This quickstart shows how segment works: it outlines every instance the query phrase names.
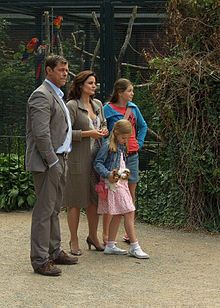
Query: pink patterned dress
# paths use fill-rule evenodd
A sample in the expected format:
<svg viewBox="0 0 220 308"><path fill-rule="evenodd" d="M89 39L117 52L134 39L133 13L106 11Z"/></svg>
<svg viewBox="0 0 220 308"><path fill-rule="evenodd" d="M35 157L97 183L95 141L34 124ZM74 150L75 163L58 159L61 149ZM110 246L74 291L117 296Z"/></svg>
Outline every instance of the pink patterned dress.
<svg viewBox="0 0 220 308"><path fill-rule="evenodd" d="M117 215L135 211L135 207L128 187L128 181L126 180L119 179L119 180L115 185L115 189L113 190L109 188L108 188L107 184L105 184L108 189L107 198L106 200L99 198L98 205L98 214L106 214ZM120 170L125 168L125 163L123 159L123 154L121 154L120 163Z"/></svg>

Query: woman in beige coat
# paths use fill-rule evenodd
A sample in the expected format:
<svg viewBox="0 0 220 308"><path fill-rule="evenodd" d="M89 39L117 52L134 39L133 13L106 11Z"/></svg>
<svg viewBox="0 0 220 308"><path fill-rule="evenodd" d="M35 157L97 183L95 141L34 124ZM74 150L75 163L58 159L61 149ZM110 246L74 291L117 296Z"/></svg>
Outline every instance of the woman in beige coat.
<svg viewBox="0 0 220 308"><path fill-rule="evenodd" d="M71 238L69 244L72 255L81 255L82 253L79 247L78 237L77 233L79 222L81 208L86 208L88 223L89 233L86 240L90 250L93 245L97 251L103 251L104 247L100 243L97 236L98 221L97 206L98 200L94 185L98 182L99 178L92 167L93 160L101 144L102 138L108 134L106 122L103 111L102 104L99 100L93 98L96 90L96 84L97 80L95 75L91 70L83 71L76 75L69 91L67 104L70 114L72 123L73 135L72 150L68 157L68 162L67 181L64 198L67 209L67 217Z"/></svg>

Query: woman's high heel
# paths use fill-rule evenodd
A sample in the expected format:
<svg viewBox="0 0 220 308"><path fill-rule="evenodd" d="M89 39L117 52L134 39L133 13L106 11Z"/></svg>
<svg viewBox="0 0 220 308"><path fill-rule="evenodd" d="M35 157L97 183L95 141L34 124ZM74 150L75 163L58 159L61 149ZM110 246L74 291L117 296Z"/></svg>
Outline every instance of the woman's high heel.
<svg viewBox="0 0 220 308"><path fill-rule="evenodd" d="M81 249L75 250L72 249L71 241L69 241L70 253L71 254L77 256L81 256L82 254L82 253Z"/></svg>
<svg viewBox="0 0 220 308"><path fill-rule="evenodd" d="M100 243L100 246L96 246L94 242L88 237L87 237L86 241L88 245L89 250L91 250L91 246L94 246L97 251L104 251L104 245L103 247Z"/></svg>

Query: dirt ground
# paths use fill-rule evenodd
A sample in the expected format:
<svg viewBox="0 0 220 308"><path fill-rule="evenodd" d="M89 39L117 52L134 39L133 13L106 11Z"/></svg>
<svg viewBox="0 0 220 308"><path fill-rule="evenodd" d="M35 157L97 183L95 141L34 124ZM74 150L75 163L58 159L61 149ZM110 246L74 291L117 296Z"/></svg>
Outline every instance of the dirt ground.
<svg viewBox="0 0 220 308"><path fill-rule="evenodd" d="M150 255L150 260L140 260L126 256L106 256L101 252L89 251L85 241L87 234L86 216L81 216L79 235L80 242L83 252L79 264L71 266L61 266L63 272L61 277L48 277L34 274L30 265L29 256L31 211L21 213L0 213L0 227L1 231L0 242L1 250L0 254L1 278L0 307L44 307L48 308L85 307L192 307L220 307L220 236L201 233L188 233L183 231L171 230L140 223L136 223L139 240L142 246ZM63 248L68 251L69 234L66 219L66 212L60 214ZM122 226L118 239L118 246L126 248L127 244L120 242L124 231Z"/></svg>

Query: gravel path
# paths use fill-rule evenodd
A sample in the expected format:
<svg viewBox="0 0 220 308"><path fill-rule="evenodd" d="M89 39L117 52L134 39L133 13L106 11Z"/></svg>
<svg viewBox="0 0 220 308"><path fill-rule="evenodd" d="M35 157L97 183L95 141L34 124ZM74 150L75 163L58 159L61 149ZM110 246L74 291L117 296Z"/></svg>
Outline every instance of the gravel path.
<svg viewBox="0 0 220 308"><path fill-rule="evenodd" d="M29 245L31 212L23 213L0 213L0 227L1 231L0 242L1 250L0 254L1 278L0 307L43 307L47 308L98 307L190 307L220 307L220 236L201 233L191 233L161 228L145 224L136 223L139 240L142 246L151 256L151 260L140 260L126 256L106 256L102 253L94 251L88 251L85 241L87 234L86 216L81 216L79 236L83 254L80 258L80 263L73 266L62 266L62 277L48 277L34 274L29 261ZM69 235L66 220L66 213L62 212L60 216L62 233L63 249L68 250ZM128 247L119 240L123 233L123 228L121 228L117 246Z"/></svg>

